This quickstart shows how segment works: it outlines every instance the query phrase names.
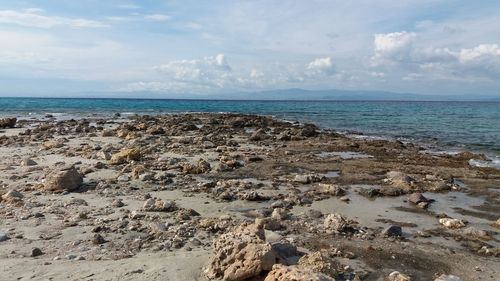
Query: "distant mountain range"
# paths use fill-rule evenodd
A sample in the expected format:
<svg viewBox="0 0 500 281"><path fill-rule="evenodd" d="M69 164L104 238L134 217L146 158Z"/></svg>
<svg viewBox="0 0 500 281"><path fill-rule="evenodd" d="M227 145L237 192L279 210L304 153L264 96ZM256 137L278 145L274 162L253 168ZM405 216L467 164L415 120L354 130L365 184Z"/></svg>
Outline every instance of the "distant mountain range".
<svg viewBox="0 0 500 281"><path fill-rule="evenodd" d="M363 101L496 101L500 101L500 92L498 96L490 95L428 95L409 93L399 93L383 91L340 90L336 89L322 90L308 90L297 88L285 89L251 92L240 92L212 94L187 94L148 92L103 92L81 93L45 95L37 95L32 97L79 98L117 98L148 99L190 99L225 100L314 100ZM31 95L21 95L19 96L30 97Z"/></svg>

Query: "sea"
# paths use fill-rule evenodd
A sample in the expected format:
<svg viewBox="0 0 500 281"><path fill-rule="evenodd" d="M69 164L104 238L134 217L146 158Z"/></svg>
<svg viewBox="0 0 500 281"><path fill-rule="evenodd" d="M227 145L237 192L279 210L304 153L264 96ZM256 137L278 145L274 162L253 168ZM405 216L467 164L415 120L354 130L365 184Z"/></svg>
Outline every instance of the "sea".
<svg viewBox="0 0 500 281"><path fill-rule="evenodd" d="M488 166L500 168L500 102L458 102L418 101L257 101L213 100L134 99L64 98L0 98L0 116L16 117L21 119L42 118L49 114L60 119L107 117L117 115L124 117L135 115L147 115L199 112L214 112L256 114L272 116L285 120L313 123L323 129L329 129L358 138L391 139L417 143L425 147L427 152L436 154L445 153L452 154L467 150L484 154L490 157L488 161L472 160L470 164L478 166Z"/></svg>

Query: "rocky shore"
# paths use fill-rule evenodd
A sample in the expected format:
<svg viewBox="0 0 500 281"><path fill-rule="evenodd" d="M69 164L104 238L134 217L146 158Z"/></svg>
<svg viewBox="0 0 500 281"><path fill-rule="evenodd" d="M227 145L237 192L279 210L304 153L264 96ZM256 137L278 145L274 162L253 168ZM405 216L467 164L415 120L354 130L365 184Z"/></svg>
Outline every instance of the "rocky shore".
<svg viewBox="0 0 500 281"><path fill-rule="evenodd" d="M17 120L12 118L0 120L0 280L255 280L276 281L305 280L443 280L500 280L500 169L469 166L469 159L484 159L483 155L465 152L454 155L428 153L418 145L394 141L351 138L332 131L324 131L311 124L287 122L263 116L200 113L178 115L59 121L49 116L39 120Z"/></svg>

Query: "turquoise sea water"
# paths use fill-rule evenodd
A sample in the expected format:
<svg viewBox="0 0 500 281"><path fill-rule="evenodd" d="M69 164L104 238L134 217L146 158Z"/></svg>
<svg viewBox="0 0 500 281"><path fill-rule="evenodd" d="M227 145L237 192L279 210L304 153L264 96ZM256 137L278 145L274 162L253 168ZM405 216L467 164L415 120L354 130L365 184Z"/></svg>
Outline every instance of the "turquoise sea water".
<svg viewBox="0 0 500 281"><path fill-rule="evenodd" d="M500 154L500 102L446 102L358 101L223 101L201 100L95 99L55 99L33 98L0 98L0 116L37 117L50 113L57 117L107 116L115 113L128 114L150 114L192 112L226 112L247 113L271 115L283 119L314 123L321 127L346 132L356 132L371 136L387 137L419 142L451 150L469 150L485 152L496 157Z"/></svg>

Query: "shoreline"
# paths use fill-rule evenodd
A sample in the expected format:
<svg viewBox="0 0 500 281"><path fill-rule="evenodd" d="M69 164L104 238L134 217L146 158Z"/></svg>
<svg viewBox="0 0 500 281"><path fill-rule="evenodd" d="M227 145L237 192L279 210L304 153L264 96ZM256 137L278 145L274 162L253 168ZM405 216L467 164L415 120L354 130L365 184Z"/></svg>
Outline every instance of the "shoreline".
<svg viewBox="0 0 500 281"><path fill-rule="evenodd" d="M243 281L242 276L263 280L283 271L337 280L381 280L396 271L411 276L413 280L432 280L441 274L453 274L465 280L494 280L500 263L500 169L469 166L470 159L483 157L466 151L455 155L428 155L417 144L378 139L357 139L312 125L247 114L186 113L115 120L109 117L89 122L84 120L18 122L23 128L4 128L0 134L0 267L6 279L213 280L232 277ZM230 264L238 263L243 273L238 279ZM239 250L248 254L242 257L234 254ZM273 256L272 262L261 257Z"/></svg>

